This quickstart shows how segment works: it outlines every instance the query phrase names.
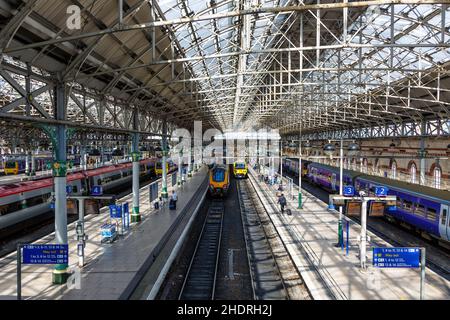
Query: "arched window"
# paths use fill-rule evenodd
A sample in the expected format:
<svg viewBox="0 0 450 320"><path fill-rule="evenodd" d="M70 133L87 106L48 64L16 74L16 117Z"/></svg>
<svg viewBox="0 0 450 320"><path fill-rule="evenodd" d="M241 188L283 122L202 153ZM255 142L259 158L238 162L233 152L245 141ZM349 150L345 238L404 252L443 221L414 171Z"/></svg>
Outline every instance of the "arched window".
<svg viewBox="0 0 450 320"><path fill-rule="evenodd" d="M436 166L434 170L434 187L438 189L440 189L441 185L441 180L442 172L440 167Z"/></svg>
<svg viewBox="0 0 450 320"><path fill-rule="evenodd" d="M391 177L392 179L396 179L397 175L397 165L395 159L393 162L392 160L391 167Z"/></svg>
<svg viewBox="0 0 450 320"><path fill-rule="evenodd" d="M367 158L364 158L362 161L362 172L367 173L368 173L368 162Z"/></svg>
<svg viewBox="0 0 450 320"><path fill-rule="evenodd" d="M416 163L412 163L410 167L410 182L413 183L417 183L417 168L415 164Z"/></svg>
<svg viewBox="0 0 450 320"><path fill-rule="evenodd" d="M379 159L375 159L374 163L373 168L374 173L378 174L379 172Z"/></svg>

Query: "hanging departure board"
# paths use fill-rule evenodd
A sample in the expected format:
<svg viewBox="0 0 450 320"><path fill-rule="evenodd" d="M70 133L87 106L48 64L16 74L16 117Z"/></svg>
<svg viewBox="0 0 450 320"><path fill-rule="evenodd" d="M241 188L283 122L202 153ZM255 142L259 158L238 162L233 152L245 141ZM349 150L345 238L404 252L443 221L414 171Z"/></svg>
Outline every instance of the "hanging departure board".
<svg viewBox="0 0 450 320"><path fill-rule="evenodd" d="M360 201L347 201L346 206L346 215L349 216L360 216L361 212L361 208L362 204Z"/></svg>
<svg viewBox="0 0 450 320"><path fill-rule="evenodd" d="M385 206L386 206L385 202L375 201L373 201L370 203L369 216L376 217L380 217L384 216Z"/></svg>

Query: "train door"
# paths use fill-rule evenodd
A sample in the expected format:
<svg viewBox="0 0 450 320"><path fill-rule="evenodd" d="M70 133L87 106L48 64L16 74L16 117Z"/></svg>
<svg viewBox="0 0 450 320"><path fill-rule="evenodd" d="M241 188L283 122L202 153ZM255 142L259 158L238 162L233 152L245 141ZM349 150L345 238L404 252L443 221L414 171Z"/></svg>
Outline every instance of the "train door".
<svg viewBox="0 0 450 320"><path fill-rule="evenodd" d="M335 173L332 174L331 182L332 186L332 190L335 191L336 189L336 185L337 177Z"/></svg>
<svg viewBox="0 0 450 320"><path fill-rule="evenodd" d="M450 221L449 206L447 205L441 205L441 209L439 223L439 229L441 237L445 240L450 240Z"/></svg>

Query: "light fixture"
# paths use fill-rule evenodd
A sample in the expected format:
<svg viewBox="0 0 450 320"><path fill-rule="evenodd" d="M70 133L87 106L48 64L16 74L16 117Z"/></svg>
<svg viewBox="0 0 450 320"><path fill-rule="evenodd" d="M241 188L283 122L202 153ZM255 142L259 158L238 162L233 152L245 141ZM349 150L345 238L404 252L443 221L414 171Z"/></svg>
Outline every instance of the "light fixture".
<svg viewBox="0 0 450 320"><path fill-rule="evenodd" d="M312 146L310 142L308 141L306 141L303 145L303 149L306 151L310 151L312 148Z"/></svg>
<svg viewBox="0 0 450 320"><path fill-rule="evenodd" d="M353 142L348 145L348 155L350 156L354 156L358 154L360 150L360 146L357 143Z"/></svg>
<svg viewBox="0 0 450 320"><path fill-rule="evenodd" d="M331 157L335 151L336 149L335 145L330 143L328 143L324 145L323 150L325 154Z"/></svg>

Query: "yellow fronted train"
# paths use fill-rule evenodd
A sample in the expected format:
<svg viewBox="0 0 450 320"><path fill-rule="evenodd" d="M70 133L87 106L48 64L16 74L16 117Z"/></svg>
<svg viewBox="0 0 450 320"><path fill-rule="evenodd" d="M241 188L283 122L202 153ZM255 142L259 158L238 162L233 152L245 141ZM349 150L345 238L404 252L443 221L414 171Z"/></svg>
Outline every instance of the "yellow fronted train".
<svg viewBox="0 0 450 320"><path fill-rule="evenodd" d="M233 174L235 178L247 178L248 176L248 168L246 163L244 162L234 162L233 167Z"/></svg>
<svg viewBox="0 0 450 320"><path fill-rule="evenodd" d="M221 165L215 165L209 172L209 194L212 196L216 196L223 197L227 195L230 187L230 173L229 166L220 164Z"/></svg>
<svg viewBox="0 0 450 320"><path fill-rule="evenodd" d="M159 160L155 162L155 167L154 172L155 170L155 175L158 177L162 176L163 173L162 160ZM177 169L177 167L175 163L170 159L169 158L166 162L166 171L168 174L172 172Z"/></svg>

